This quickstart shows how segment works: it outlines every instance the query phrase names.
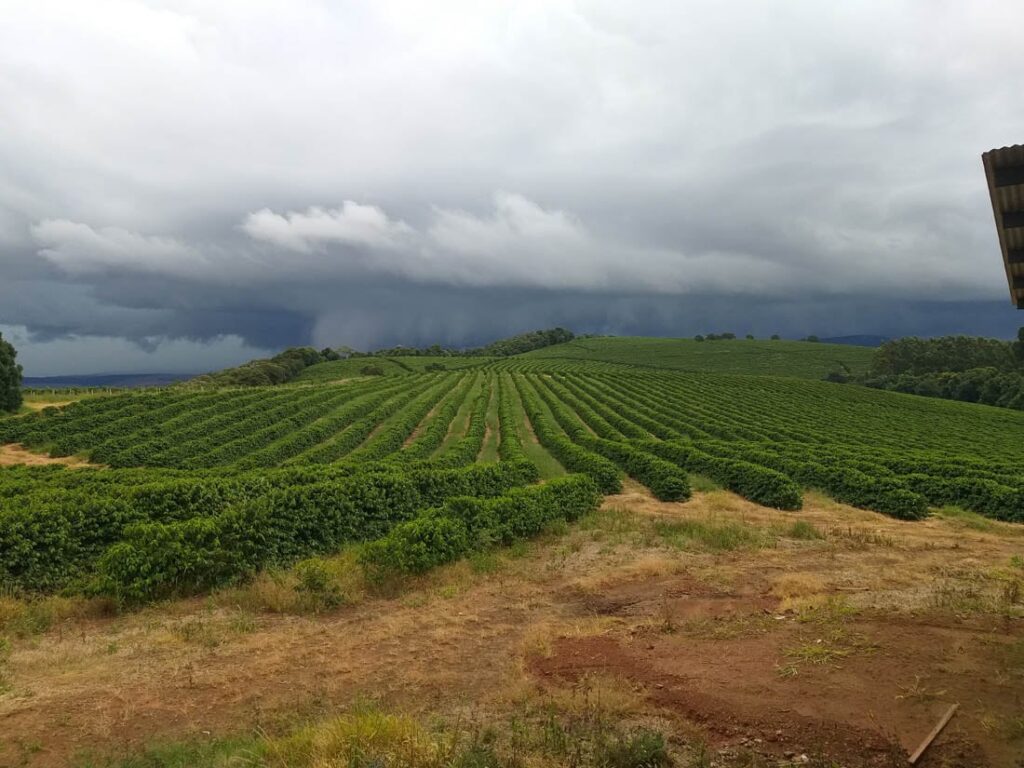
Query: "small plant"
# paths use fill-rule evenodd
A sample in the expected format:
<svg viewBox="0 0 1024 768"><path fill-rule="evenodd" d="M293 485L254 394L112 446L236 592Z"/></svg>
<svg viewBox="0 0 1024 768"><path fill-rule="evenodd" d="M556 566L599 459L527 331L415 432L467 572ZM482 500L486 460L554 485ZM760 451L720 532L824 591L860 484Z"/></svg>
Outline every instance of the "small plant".
<svg viewBox="0 0 1024 768"><path fill-rule="evenodd" d="M832 665L850 654L849 650L837 647L823 638L816 641L788 649L785 654L796 662L817 665Z"/></svg>
<svg viewBox="0 0 1024 768"><path fill-rule="evenodd" d="M595 750L594 765L598 768L658 768L671 765L664 738L660 733L644 729L639 729L631 733L619 736L610 742L602 744Z"/></svg>
<svg viewBox="0 0 1024 768"><path fill-rule="evenodd" d="M915 675L913 683L906 685L898 685L900 692L895 698L898 700L904 700L911 699L924 701L939 698L946 694L945 690L937 691L929 689L922 681L921 675Z"/></svg>
<svg viewBox="0 0 1024 768"><path fill-rule="evenodd" d="M309 599L314 612L334 608L342 604L343 598L331 572L323 561L318 559L311 559L298 563L293 570L297 578L295 589Z"/></svg>
<svg viewBox="0 0 1024 768"><path fill-rule="evenodd" d="M824 538L823 534L812 524L804 520L800 520L793 523L786 529L785 536L789 538L800 540L819 540Z"/></svg>

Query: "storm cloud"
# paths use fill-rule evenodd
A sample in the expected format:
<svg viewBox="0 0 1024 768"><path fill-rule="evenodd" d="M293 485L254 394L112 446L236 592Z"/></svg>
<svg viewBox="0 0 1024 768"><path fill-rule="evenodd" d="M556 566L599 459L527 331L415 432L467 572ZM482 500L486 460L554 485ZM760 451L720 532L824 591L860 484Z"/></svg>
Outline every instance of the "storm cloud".
<svg viewBox="0 0 1024 768"><path fill-rule="evenodd" d="M1011 1L818 3L618 2L227 2L112 0L81 2L1 3L0 57L0 330L17 338L30 374L124 370L204 370L291 344L372 346L403 342L468 344L541 325L562 324L580 331L682 335L718 330L767 334L1013 333L1019 321L1008 300L979 155L988 148L1024 141L1024 51L1016 38L1024 7Z"/></svg>

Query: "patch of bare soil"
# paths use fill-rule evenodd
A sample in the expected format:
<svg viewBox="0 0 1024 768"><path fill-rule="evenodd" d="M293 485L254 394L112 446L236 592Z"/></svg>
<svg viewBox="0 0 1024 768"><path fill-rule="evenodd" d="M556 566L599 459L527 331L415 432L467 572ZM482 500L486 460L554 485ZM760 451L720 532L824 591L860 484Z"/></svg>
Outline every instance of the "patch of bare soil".
<svg viewBox="0 0 1024 768"><path fill-rule="evenodd" d="M0 700L0 765L61 766L80 749L126 750L156 739L245 731L295 718L327 715L363 696L424 716L453 713L468 705L501 718L517 696L545 697L588 678L615 678L642 691L645 708L679 727L668 738L689 739L695 729L705 735L719 766L750 765L751 753L782 761L824 758L846 767L901 765L952 701L962 709L918 765L934 768L1011 766L1024 748L1019 717L1024 711L1024 622L997 602L998 577L1024 549L1024 538L1008 528L980 533L941 519L909 524L813 498L802 513L766 510L724 493L698 494L688 503L660 503L631 485L626 493L608 500L605 512L561 537L537 544L522 558L504 557L495 573L475 574L465 562L440 571L394 598L376 598L320 616L288 616L209 607L204 601L181 602L111 619L68 621L40 637L11 643ZM821 540L794 540L779 532L770 546L723 551L673 546L658 538L656 520L731 520L766 531L782 531L796 520L808 520L824 534Z"/></svg>
<svg viewBox="0 0 1024 768"><path fill-rule="evenodd" d="M94 466L99 466L75 457L53 457L32 452L20 444L19 443L0 445L0 466L12 466L19 465L38 466L52 464L62 464L75 468Z"/></svg>
<svg viewBox="0 0 1024 768"><path fill-rule="evenodd" d="M76 400L56 401L34 401L28 400L24 402L24 406L34 411L39 411L49 407L59 408L70 404Z"/></svg>

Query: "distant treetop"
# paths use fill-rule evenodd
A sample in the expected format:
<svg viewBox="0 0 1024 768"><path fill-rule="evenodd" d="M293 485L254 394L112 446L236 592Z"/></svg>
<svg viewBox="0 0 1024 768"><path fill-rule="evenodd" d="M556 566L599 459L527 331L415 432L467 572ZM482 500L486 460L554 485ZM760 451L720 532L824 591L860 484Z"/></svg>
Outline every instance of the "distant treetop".
<svg viewBox="0 0 1024 768"><path fill-rule="evenodd" d="M16 363L16 350L10 343L3 340L2 334L0 334L0 411L15 412L20 409L22 402L21 386L22 382L22 367Z"/></svg>
<svg viewBox="0 0 1024 768"><path fill-rule="evenodd" d="M262 386L282 384L294 380L304 369L319 363L354 357L401 357L510 356L573 340L576 336L570 331L560 327L550 329L533 331L496 341L479 348L464 350L445 348L437 344L422 348L399 346L370 353L360 352L348 347L328 348L318 351L310 347L290 348L271 358L254 360L237 367L202 375L188 381L193 385L236 386ZM439 362L427 370L445 370ZM380 372L380 376L385 372L377 366L366 366Z"/></svg>

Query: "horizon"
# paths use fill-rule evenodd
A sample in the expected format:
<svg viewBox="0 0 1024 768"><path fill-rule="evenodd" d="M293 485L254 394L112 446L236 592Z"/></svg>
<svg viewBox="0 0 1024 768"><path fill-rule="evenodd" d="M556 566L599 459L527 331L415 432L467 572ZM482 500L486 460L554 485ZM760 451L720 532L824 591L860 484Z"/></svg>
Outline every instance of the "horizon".
<svg viewBox="0 0 1024 768"><path fill-rule="evenodd" d="M121 377L127 378L160 377L182 380L234 367L230 365L219 369L201 370L110 370L38 374L25 371L24 378L27 386L39 385L42 381L79 380ZM876 348L885 342L905 337L876 334L846 334L842 335L818 337L815 342L806 342L806 338L780 336L778 341L833 344L840 346L864 346ZM577 338L652 338L669 340L694 341L694 336L650 335L579 333L568 329ZM363 350L351 349L361 355L375 355L388 349L405 347L411 350L419 350L425 348L399 344L389 347ZM445 351L462 352L503 339L493 338L462 347L442 347ZM268 350L265 356L243 360L236 365L272 357L291 348ZM877 343L859 344L849 341L851 339L870 339ZM745 334L735 334L733 341L743 342L751 340L745 338ZM753 341L772 341L769 335L755 336ZM987 337L1008 342L1015 337ZM328 345L327 348L340 349L348 345ZM712 330L704 333L725 333L730 331ZM717 339L709 343L721 343L730 339ZM922 336L918 338L939 338Z"/></svg>

